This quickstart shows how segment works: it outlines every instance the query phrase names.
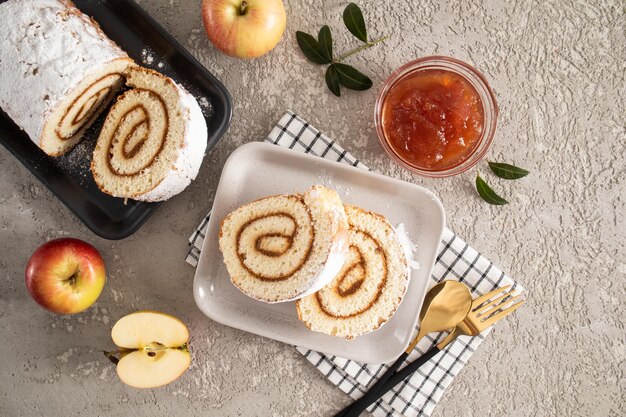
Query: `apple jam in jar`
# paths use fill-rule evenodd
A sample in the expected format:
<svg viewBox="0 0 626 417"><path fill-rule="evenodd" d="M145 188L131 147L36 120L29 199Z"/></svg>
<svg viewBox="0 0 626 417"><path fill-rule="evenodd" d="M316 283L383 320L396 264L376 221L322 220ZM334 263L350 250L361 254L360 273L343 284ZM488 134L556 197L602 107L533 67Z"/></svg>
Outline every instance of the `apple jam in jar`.
<svg viewBox="0 0 626 417"><path fill-rule="evenodd" d="M431 57L411 62L392 74L382 91L376 106L376 121L378 134L384 148L397 162L414 172L427 176L440 177L454 175L470 168L483 157L492 141L497 117L497 108L493 94L481 75L470 66L454 59L442 57Z"/></svg>

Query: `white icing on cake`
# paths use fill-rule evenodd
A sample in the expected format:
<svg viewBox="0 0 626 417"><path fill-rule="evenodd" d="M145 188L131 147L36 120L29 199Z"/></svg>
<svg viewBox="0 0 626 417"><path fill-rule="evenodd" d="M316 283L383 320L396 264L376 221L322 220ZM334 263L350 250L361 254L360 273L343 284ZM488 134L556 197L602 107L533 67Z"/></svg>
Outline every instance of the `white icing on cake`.
<svg viewBox="0 0 626 417"><path fill-rule="evenodd" d="M180 94L180 105L184 116L185 124L184 143L172 168L162 182L152 190L144 194L132 198L143 201L159 201L166 200L175 195L188 186L196 177L200 169L207 145L207 127L205 119L197 102L193 96L180 86L176 84Z"/></svg>
<svg viewBox="0 0 626 417"><path fill-rule="evenodd" d="M404 223L400 223L394 230L402 247L403 248L409 269L418 270L421 268L421 264L414 259L414 255L417 250L417 245L411 240L405 227Z"/></svg>

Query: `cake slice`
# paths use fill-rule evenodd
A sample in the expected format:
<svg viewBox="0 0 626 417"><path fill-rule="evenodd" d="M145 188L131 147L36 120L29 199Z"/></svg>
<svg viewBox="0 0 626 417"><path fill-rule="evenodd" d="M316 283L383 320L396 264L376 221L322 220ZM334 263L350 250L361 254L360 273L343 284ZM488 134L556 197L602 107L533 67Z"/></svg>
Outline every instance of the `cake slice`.
<svg viewBox="0 0 626 417"><path fill-rule="evenodd" d="M345 209L350 227L350 247L348 259L332 282L316 293L298 300L296 304L298 317L312 330L349 339L371 332L379 328L391 318L399 306L406 291L409 281L409 270L405 251L395 231L385 217L353 206L346 206Z"/></svg>
<svg viewBox="0 0 626 417"><path fill-rule="evenodd" d="M70 0L10 0L0 3L0 106L29 137L38 146L48 155L57 156L67 152L81 139L84 133L113 98L124 82L123 74L134 61L103 33L97 23L77 9Z"/></svg>
<svg viewBox="0 0 626 417"><path fill-rule="evenodd" d="M344 209L338 194L334 191L321 186L314 186L302 195L280 195L264 198L242 206L225 217L220 226L219 245L232 283L245 294L258 300L270 303L291 301L316 292L331 281L343 266L348 252L348 226Z"/></svg>
<svg viewBox="0 0 626 417"><path fill-rule="evenodd" d="M166 200L184 190L196 176L201 165L207 144L207 126L200 108L194 97L169 78L157 72L134 65L125 73L127 85L131 88L118 98L108 114L95 147L91 168L96 183L102 191L114 196L144 201L159 201Z"/></svg>

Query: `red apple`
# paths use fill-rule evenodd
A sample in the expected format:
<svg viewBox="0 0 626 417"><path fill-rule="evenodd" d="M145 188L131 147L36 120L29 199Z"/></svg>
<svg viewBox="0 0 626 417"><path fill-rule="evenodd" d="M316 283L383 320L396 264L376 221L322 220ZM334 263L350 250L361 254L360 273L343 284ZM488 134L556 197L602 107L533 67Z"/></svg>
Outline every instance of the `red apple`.
<svg viewBox="0 0 626 417"><path fill-rule="evenodd" d="M106 278L104 262L98 250L91 245L81 240L69 238L62 238L47 242L38 248L31 257L25 270L25 279L28 290L35 301L49 311L61 314L72 314L80 312L88 308L97 300L106 282Z"/></svg>
<svg viewBox="0 0 626 417"><path fill-rule="evenodd" d="M282 0L203 0L202 7L203 21L208 37L218 49L228 55L243 58L254 58L265 54L275 47L281 38L286 24L286 13Z"/></svg>

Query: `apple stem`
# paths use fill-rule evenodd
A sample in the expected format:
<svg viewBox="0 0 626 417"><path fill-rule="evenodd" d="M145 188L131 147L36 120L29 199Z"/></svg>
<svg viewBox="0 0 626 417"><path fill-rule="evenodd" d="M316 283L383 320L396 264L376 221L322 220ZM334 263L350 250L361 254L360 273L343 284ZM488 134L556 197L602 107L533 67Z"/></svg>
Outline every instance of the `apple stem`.
<svg viewBox="0 0 626 417"><path fill-rule="evenodd" d="M339 63L343 61L345 59L353 55L371 47L376 44L384 41L390 38L388 37L390 36L385 36L376 40L370 41L361 46L350 51L344 54L333 60L333 63Z"/></svg>
<svg viewBox="0 0 626 417"><path fill-rule="evenodd" d="M247 11L248 7L248 5L247 1L243 0L240 6L240 15L245 15Z"/></svg>
<svg viewBox="0 0 626 417"><path fill-rule="evenodd" d="M116 365L119 363L119 359L114 355L120 353L120 351L115 351L111 352L103 351L104 355L114 364Z"/></svg>

